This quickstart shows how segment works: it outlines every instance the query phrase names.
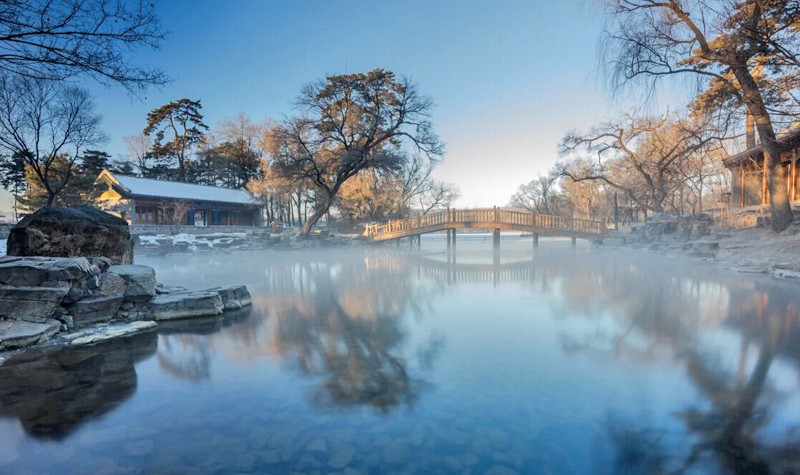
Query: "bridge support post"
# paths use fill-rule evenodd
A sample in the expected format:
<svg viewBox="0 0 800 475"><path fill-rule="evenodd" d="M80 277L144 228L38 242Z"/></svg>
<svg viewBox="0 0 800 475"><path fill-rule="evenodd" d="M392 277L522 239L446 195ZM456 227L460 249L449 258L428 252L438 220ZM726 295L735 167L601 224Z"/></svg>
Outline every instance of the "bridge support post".
<svg viewBox="0 0 800 475"><path fill-rule="evenodd" d="M449 229L446 230L447 240L447 250L450 251L451 247L451 230Z"/></svg>
<svg viewBox="0 0 800 475"><path fill-rule="evenodd" d="M456 229L453 229L451 230L452 234L452 246L454 251L455 251L456 245Z"/></svg>
<svg viewBox="0 0 800 475"><path fill-rule="evenodd" d="M496 227L493 231L493 245L494 249L499 249L500 245L500 229Z"/></svg>
<svg viewBox="0 0 800 475"><path fill-rule="evenodd" d="M537 233L533 233L532 238L533 236L533 246L534 248L538 248L539 244L539 234Z"/></svg>
<svg viewBox="0 0 800 475"><path fill-rule="evenodd" d="M571 240L571 246L572 248L576 248L577 237L572 237Z"/></svg>

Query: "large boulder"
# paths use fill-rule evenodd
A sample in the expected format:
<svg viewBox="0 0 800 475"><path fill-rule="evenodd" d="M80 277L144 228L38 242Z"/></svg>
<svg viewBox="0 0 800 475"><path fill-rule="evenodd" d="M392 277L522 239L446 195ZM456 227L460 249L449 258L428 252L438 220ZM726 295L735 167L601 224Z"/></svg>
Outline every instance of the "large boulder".
<svg viewBox="0 0 800 475"><path fill-rule="evenodd" d="M152 317L155 321L215 316L223 315L224 305L218 292L199 291L179 293L158 295L151 303Z"/></svg>
<svg viewBox="0 0 800 475"><path fill-rule="evenodd" d="M65 285L52 287L20 287L0 285L0 321L7 320L19 320L36 323L45 323L52 315L69 291L69 287Z"/></svg>
<svg viewBox="0 0 800 475"><path fill-rule="evenodd" d="M68 310L73 319L73 324L79 327L91 323L107 322L113 319L123 302L123 293L108 295L100 295L82 299L68 306Z"/></svg>
<svg viewBox="0 0 800 475"><path fill-rule="evenodd" d="M0 257L0 284L15 286L54 286L61 282L73 283L100 274L100 269L84 258L75 258L63 259L47 257Z"/></svg>
<svg viewBox="0 0 800 475"><path fill-rule="evenodd" d="M216 287L204 290L207 292L215 292L220 295L225 311L238 310L244 307L252 304L252 299L250 293L245 285L233 285L235 286L221 287Z"/></svg>
<svg viewBox="0 0 800 475"><path fill-rule="evenodd" d="M26 217L10 230L6 251L9 256L89 257L106 257L116 264L129 264L133 262L133 244L127 222L122 219L89 206L83 206L76 208L43 208Z"/></svg>
<svg viewBox="0 0 800 475"><path fill-rule="evenodd" d="M125 282L127 287L124 293L125 302L145 302L151 300L156 294L156 285L155 270L151 267L139 265L115 265L108 268L108 273L120 276Z"/></svg>

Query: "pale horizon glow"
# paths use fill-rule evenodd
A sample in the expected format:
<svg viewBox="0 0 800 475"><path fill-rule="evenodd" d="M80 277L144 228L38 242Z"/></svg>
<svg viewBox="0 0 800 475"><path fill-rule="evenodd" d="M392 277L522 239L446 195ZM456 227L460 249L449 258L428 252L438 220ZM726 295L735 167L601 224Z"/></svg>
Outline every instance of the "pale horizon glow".
<svg viewBox="0 0 800 475"><path fill-rule="evenodd" d="M106 88L88 80L80 82L91 90L109 142L98 147L118 159L129 155L122 138L142 132L148 111L183 96L201 100L206 123L212 127L242 111L258 122L269 118L278 120L293 115L292 102L304 84L332 74L367 71L379 67L412 79L436 104L431 116L436 130L446 145L446 153L433 175L438 179L456 184L463 192L456 207L505 205L518 186L547 171L556 162L558 141L571 129L586 129L620 111L610 105L597 72L596 48L603 13L584 1L550 2L411 1L399 5L367 1L278 3L253 0L227 4L205 0L189 4L161 2L159 10L167 36L159 51L138 54L132 61L161 67L174 81L161 89L153 89L139 101L117 87ZM9 193L2 192L0 211L8 211L12 205Z"/></svg>

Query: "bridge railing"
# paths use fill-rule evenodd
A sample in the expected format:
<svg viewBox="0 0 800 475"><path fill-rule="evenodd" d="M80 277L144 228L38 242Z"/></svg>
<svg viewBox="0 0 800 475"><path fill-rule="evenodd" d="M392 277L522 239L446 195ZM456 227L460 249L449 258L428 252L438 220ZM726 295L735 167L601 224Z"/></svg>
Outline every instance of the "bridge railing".
<svg viewBox="0 0 800 475"><path fill-rule="evenodd" d="M378 237L399 234L411 234L414 230L430 228L445 225L449 223L461 223L465 224L476 223L514 225L548 230L600 235L605 233L605 226L601 221L536 214L524 212L499 209L495 208L460 210L450 209L425 215L379 224L367 225L364 233L365 237Z"/></svg>

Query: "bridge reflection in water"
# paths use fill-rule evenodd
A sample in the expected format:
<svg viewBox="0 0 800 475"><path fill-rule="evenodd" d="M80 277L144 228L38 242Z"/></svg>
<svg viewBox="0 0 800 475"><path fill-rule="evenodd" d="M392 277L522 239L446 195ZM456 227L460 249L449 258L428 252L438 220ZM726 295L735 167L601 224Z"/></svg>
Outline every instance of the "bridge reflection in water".
<svg viewBox="0 0 800 475"><path fill-rule="evenodd" d="M520 282L531 282L541 278L546 268L535 266L532 260L503 264L499 263L499 252L494 252L493 257L493 264L457 264L455 260L455 253L448 253L448 262L441 261L421 256L405 257L401 259L395 256L367 256L365 260L367 270L381 270L396 273L402 273L420 278L425 278L448 284L476 283L487 283L498 284Z"/></svg>

